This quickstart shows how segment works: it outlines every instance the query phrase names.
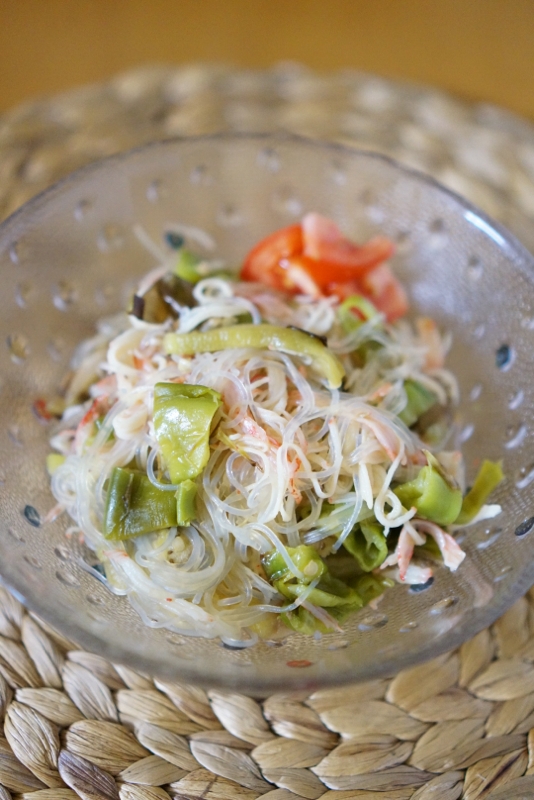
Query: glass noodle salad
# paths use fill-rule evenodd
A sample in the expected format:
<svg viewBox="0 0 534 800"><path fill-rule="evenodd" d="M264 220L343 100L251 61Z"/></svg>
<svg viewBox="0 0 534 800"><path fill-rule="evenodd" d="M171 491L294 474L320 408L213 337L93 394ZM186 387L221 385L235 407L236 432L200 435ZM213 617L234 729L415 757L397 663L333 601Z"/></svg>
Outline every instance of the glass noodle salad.
<svg viewBox="0 0 534 800"><path fill-rule="evenodd" d="M347 617L368 603L376 605L385 590L397 583L421 586L430 582L437 564L456 571L465 555L453 536L456 529L500 513L500 506L485 503L502 478L501 464L484 461L470 490L466 492L462 454L453 447L457 382L444 365L449 341L428 317L406 322L407 295L387 262L395 248L382 236L359 246L345 238L334 222L312 212L299 223L272 234L253 248L237 271L217 258L211 236L185 225L169 226L159 244L138 227L134 231L158 263L140 282L128 313L100 322L98 335L79 346L51 445L56 452L48 458L52 492L96 556L92 570L114 593L125 595L147 624L194 636L218 637L229 646L243 647L293 631L317 636L340 630Z"/></svg>

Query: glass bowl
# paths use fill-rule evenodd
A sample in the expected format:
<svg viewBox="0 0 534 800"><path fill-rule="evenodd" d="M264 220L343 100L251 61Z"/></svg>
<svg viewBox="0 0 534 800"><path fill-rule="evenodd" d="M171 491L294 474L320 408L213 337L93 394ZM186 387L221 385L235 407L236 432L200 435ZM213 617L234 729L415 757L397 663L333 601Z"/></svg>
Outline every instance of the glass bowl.
<svg viewBox="0 0 534 800"><path fill-rule="evenodd" d="M0 363L0 571L6 584L32 609L83 647L152 675L264 694L279 689L311 688L385 675L453 648L493 621L534 582L534 260L509 233L465 201L429 179L382 156L284 135L222 135L162 142L110 158L80 170L28 203L0 227L1 310ZM217 641L184 637L163 629L147 628L125 599L114 596L79 564L91 555L76 537L65 537L69 522L64 516L47 525L39 524L53 504L45 464L50 430L31 409L36 398L54 393L63 380L75 345L93 333L96 319L122 309L136 279L154 266L154 260L134 235L133 226L139 221L156 241L169 221L198 225L212 235L223 258L235 264L258 238L301 217L312 209L331 217L356 241L381 232L398 243L393 265L408 287L413 311L432 315L454 338L449 364L459 377L462 395L457 421L470 478L483 457L503 460L506 479L494 496L504 509L497 519L468 528L460 537L468 556L455 574L439 567L433 585L421 593L402 585L388 591L377 609L365 608L346 623L344 632L316 638L292 634L284 641L234 651Z"/></svg>

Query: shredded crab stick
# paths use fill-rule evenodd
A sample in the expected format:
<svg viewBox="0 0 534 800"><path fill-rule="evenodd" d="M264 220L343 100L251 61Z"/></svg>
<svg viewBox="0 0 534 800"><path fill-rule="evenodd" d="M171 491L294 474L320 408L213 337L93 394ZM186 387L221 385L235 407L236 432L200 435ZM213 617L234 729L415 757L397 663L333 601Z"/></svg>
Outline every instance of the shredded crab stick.
<svg viewBox="0 0 534 800"><path fill-rule="evenodd" d="M139 284L129 314L102 321L98 335L80 346L73 378L62 401L34 403L42 419L50 419L63 401L62 418L50 442L56 451L47 462L56 503L47 520L66 510L100 560L99 576L112 592L126 595L146 623L194 636L217 637L236 648L252 645L259 638L278 638L292 631L319 636L341 629L346 618L369 602L374 606L393 583L426 584L439 563L452 570L460 569L465 556L452 534L458 528L499 513L501 507L485 503L503 477L500 466L486 460L467 495L461 452L443 450L458 393L455 378L444 366L448 342L431 319L422 318L413 326L400 318L407 311L407 295L388 263L395 249L384 236L358 245L345 237L335 223L311 212L300 223L271 234L249 252L238 270L215 259L212 238L189 226L173 225L157 244L137 225L135 235L159 262Z"/></svg>

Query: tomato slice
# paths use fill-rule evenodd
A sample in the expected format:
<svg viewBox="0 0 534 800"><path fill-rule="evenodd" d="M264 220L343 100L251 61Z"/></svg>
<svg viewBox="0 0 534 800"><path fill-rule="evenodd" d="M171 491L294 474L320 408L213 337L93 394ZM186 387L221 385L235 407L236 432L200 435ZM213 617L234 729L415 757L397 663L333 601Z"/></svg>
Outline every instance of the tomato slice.
<svg viewBox="0 0 534 800"><path fill-rule="evenodd" d="M348 282L359 279L364 275L370 272L392 255L394 248L392 244L388 239L380 237L371 240L364 245L360 246L351 245L357 253L352 252L352 263L344 263L334 260L335 252L330 259L323 258L319 260L306 255L298 256L299 262L307 271L317 285L324 288L333 282L338 283Z"/></svg>
<svg viewBox="0 0 534 800"><path fill-rule="evenodd" d="M370 299L379 310L385 314L388 321L393 321L406 313L408 306L405 290L384 262L394 253L393 243L383 237L377 237L360 246L346 239L334 222L316 213L308 213L301 224L295 224L274 232L258 243L247 255L240 274L242 280L259 282L279 290L295 293L303 293L317 298L324 294L337 296L342 300L353 294L360 294Z"/></svg>
<svg viewBox="0 0 534 800"><path fill-rule="evenodd" d="M250 251L245 259L240 275L241 279L247 281L257 281L277 289L293 290L296 288L289 278L286 269L280 263L283 259L287 259L302 253L303 245L302 229L300 224L295 224L274 232L262 240Z"/></svg>
<svg viewBox="0 0 534 800"><path fill-rule="evenodd" d="M309 213L303 219L302 225L303 239L303 255L311 260L316 266L316 271L322 274L314 274L315 280L320 283L323 275L323 283L329 277L330 281L343 282L357 278L373 269L392 255L394 251L393 243L385 237L375 237L363 245L358 245L345 238L334 222L316 213Z"/></svg>
<svg viewBox="0 0 534 800"><path fill-rule="evenodd" d="M316 299L322 296L322 286L316 281L313 268L315 264L312 260L300 255L295 255L291 257L282 259L280 265L284 271L285 288L287 291L306 294Z"/></svg>
<svg viewBox="0 0 534 800"><path fill-rule="evenodd" d="M387 264L383 264L361 278L362 293L367 296L379 310L385 314L388 321L392 322L408 312L408 298L405 289L393 273Z"/></svg>
<svg viewBox="0 0 534 800"><path fill-rule="evenodd" d="M339 282L330 282L325 288L325 294L329 296L335 296L342 302L352 295L360 295L364 294L360 281L355 280L338 283Z"/></svg>
<svg viewBox="0 0 534 800"><path fill-rule="evenodd" d="M358 278L371 271L392 255L394 248L392 243L384 237L376 237L360 247L344 237L335 223L315 213L305 215L302 225L296 224L275 232L258 243L247 255L241 273L242 280L258 281L278 289L301 290L301 282L295 284L286 271L289 264L298 264L300 270L306 270L315 284L322 289L332 282L340 283Z"/></svg>

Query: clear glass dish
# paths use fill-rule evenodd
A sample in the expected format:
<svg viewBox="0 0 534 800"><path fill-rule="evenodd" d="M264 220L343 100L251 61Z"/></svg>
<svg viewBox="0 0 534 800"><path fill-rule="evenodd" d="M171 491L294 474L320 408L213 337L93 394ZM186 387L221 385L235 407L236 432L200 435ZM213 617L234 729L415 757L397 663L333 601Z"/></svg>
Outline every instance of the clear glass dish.
<svg viewBox="0 0 534 800"><path fill-rule="evenodd" d="M87 649L151 674L200 684L232 687L258 694L361 680L388 674L456 646L493 621L534 582L534 259L509 233L471 205L424 176L404 168L385 157L287 135L232 135L160 142L83 168L36 198L0 226L1 313L0 320L0 571L6 584L47 621ZM167 222L177 221L202 227L214 237L222 257L234 263L263 235L295 220L311 209L333 217L348 235L360 240L379 232L397 241L396 269L408 286L413 310L433 316L454 338L449 364L459 377L462 395L457 424L471 478L481 458L502 459L507 479L494 496L504 510L495 520L468 528L461 536L467 557L456 574L439 568L433 586L420 593L401 585L388 592L376 610L366 607L347 622L343 634L333 633L318 639L293 634L280 644L261 643L245 650L231 650L216 641L183 637L165 630L146 627L125 599L113 596L79 564L91 555L76 538L65 538L69 522L64 516L45 526L38 524L53 504L45 468L49 431L31 409L36 397L53 394L65 376L74 347L93 332L96 319L122 309L135 280L154 265L153 258L140 244L131 227L139 221L156 241Z"/></svg>

